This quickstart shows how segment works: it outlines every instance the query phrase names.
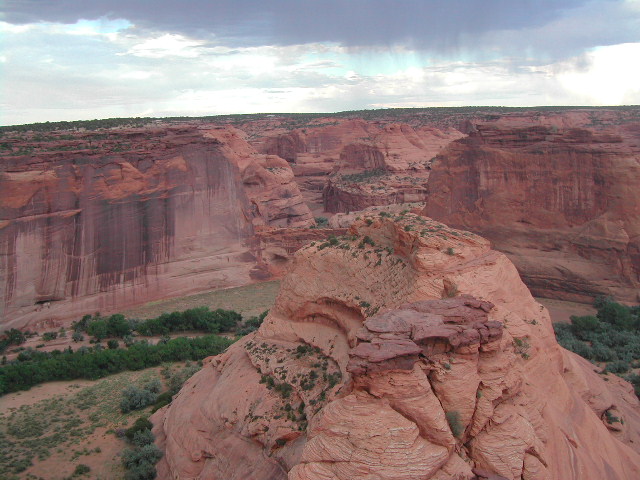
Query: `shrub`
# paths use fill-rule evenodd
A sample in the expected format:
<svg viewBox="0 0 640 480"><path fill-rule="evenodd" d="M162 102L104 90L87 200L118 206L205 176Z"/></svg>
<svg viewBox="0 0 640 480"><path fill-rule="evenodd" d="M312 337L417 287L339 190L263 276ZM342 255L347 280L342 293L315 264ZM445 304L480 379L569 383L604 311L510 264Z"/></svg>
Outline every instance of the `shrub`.
<svg viewBox="0 0 640 480"><path fill-rule="evenodd" d="M84 340L84 337L81 332L77 331L73 331L75 332L72 335L72 340L75 342L79 342Z"/></svg>
<svg viewBox="0 0 640 480"><path fill-rule="evenodd" d="M162 456L162 452L155 444L149 444L134 450L126 449L122 455L122 462L124 466L128 471L125 475L125 480L145 480L155 478L156 474L155 465Z"/></svg>
<svg viewBox="0 0 640 480"><path fill-rule="evenodd" d="M262 313L258 316L251 317L251 318L245 321L243 326L238 330L237 334L243 336L256 330L260 327L264 319L268 315L268 310Z"/></svg>
<svg viewBox="0 0 640 480"><path fill-rule="evenodd" d="M153 425L147 417L139 417L131 427L124 432L124 436L131 442L133 442L133 439L136 433L141 431L148 430L150 431L153 427Z"/></svg>
<svg viewBox="0 0 640 480"><path fill-rule="evenodd" d="M45 332L42 336L42 340L46 342L46 341L50 341L56 339L58 336L58 332Z"/></svg>
<svg viewBox="0 0 640 480"><path fill-rule="evenodd" d="M609 298L596 300L595 305L597 305L598 310L597 317L602 321L614 325L620 329L631 330L638 328L638 318L632 315L632 310L626 306L618 303Z"/></svg>
<svg viewBox="0 0 640 480"><path fill-rule="evenodd" d="M620 373L625 373L629 371L630 367L628 362L623 360L616 360L618 361L609 362L606 367L605 371L617 374Z"/></svg>
<svg viewBox="0 0 640 480"><path fill-rule="evenodd" d="M458 438L461 436L464 431L462 424L461 425L460 415L458 411L453 410L445 413L446 418L454 436Z"/></svg>
<svg viewBox="0 0 640 480"><path fill-rule="evenodd" d="M115 314L110 316L106 323L107 329L107 335L111 337L117 337L122 338L127 335L131 334L131 328L129 323L126 319L123 314Z"/></svg>
<svg viewBox="0 0 640 480"><path fill-rule="evenodd" d="M328 225L328 218L320 216L321 217L315 217L316 226L320 228L322 228Z"/></svg>
<svg viewBox="0 0 640 480"><path fill-rule="evenodd" d="M136 431L133 436L131 443L136 446L141 447L154 443L154 436L150 429L143 429L145 430Z"/></svg>
<svg viewBox="0 0 640 480"><path fill-rule="evenodd" d="M600 326L600 322L597 317L591 316L580 316L582 317L574 316L570 316L573 332L588 331L593 331L598 330Z"/></svg>
<svg viewBox="0 0 640 480"><path fill-rule="evenodd" d="M170 376L167 382L169 389L170 394L173 395L177 393L185 382L192 376L202 368L197 364L188 364L181 370ZM158 396L158 401L160 398Z"/></svg>
<svg viewBox="0 0 640 480"><path fill-rule="evenodd" d="M128 413L129 411L141 409L156 402L158 396L156 392L151 391L144 388L140 388L130 384L123 392L123 397L120 403L120 408L123 413Z"/></svg>
<svg viewBox="0 0 640 480"><path fill-rule="evenodd" d="M118 348L119 346L119 345L118 341L114 339L110 339L107 343L108 348L114 350Z"/></svg>
<svg viewBox="0 0 640 480"><path fill-rule="evenodd" d="M108 335L108 327L107 323L103 320L95 320L88 324L87 329L87 333L99 341L107 337Z"/></svg>
<svg viewBox="0 0 640 480"><path fill-rule="evenodd" d="M161 408L167 405L172 401L173 394L170 390L165 392L161 393L158 397L150 413L154 413Z"/></svg>
<svg viewBox="0 0 640 480"><path fill-rule="evenodd" d="M0 352L4 352L8 346L13 345L19 345L25 342L27 337L24 333L19 330L15 329L10 329L9 331L5 331L0 337Z"/></svg>
<svg viewBox="0 0 640 480"><path fill-rule="evenodd" d="M162 384L159 378L154 378L148 382L143 385L143 389L147 390L153 393L159 393L162 388Z"/></svg>
<svg viewBox="0 0 640 480"><path fill-rule="evenodd" d="M78 476L83 475L90 472L91 471L90 467L84 464L81 464L77 465L73 473L73 476Z"/></svg>
<svg viewBox="0 0 640 480"><path fill-rule="evenodd" d="M616 359L616 355L615 351L608 347L597 342L593 342L592 346L593 358L595 361L606 362L612 361Z"/></svg>

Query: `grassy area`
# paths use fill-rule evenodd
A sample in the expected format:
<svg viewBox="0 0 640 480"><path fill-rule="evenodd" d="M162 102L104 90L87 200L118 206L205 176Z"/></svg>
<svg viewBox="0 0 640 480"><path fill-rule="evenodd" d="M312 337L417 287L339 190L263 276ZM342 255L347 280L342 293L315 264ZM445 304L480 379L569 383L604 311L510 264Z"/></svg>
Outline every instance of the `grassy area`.
<svg viewBox="0 0 640 480"><path fill-rule="evenodd" d="M116 431L131 425L137 417L149 411L151 407L125 414L120 411L121 392L127 385L142 384L154 378L159 378L160 367L142 371L120 373L95 382L58 382L46 385L40 390L11 394L0 399L0 478L8 480L44 478L50 480L69 478L78 464L90 465L91 471L81 477L109 479L123 478L124 474L118 454L127 444L115 435ZM181 364L173 364L162 367L177 370Z"/></svg>
<svg viewBox="0 0 640 480"><path fill-rule="evenodd" d="M272 307L280 287L280 280L264 282L228 289L211 291L189 296L152 302L144 305L121 312L128 318L137 318L144 319L156 317L165 312L180 311L207 305L212 311L219 308L238 311L245 318L256 316Z"/></svg>

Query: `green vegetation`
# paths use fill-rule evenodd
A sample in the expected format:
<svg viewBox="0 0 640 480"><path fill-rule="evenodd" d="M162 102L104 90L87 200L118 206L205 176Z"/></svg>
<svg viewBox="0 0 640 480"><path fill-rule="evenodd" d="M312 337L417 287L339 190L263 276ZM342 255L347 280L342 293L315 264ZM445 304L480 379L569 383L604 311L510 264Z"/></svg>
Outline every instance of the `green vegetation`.
<svg viewBox="0 0 640 480"><path fill-rule="evenodd" d="M267 315L269 310L267 310L258 315L259 316L254 316L245 321L241 327L237 331L237 335L243 336L248 334L258 329Z"/></svg>
<svg viewBox="0 0 640 480"><path fill-rule="evenodd" d="M117 314L104 318L99 315L87 315L73 324L72 341L77 342L84 340L83 331L92 337L91 343L97 343L92 349L84 346L75 351L70 347L63 351L42 352L31 348L21 350L16 360L8 362L3 358L0 370L0 394L27 389L37 384L53 380L94 379L125 370L139 370L168 361L197 360L223 352L234 341L215 335L209 335L193 339L183 338L170 339L167 335L173 332L200 331L208 333L229 332L236 328L242 320L242 315L232 310L217 309L211 312L207 307L197 307L180 312L164 313L157 317L145 320L126 319L124 315ZM27 335L13 328L0 336L0 351L4 351L10 346L23 344ZM243 335L250 333L259 327L268 312L264 311L261 315L248 319L236 333ZM164 336L157 345L150 345L145 341L134 341L133 332L146 336L157 335ZM44 341L56 338L59 332L46 332L43 336ZM117 338L121 338L128 349L121 349ZM99 343L108 338L108 351ZM156 402L147 395L150 404ZM139 391L139 397L145 396Z"/></svg>
<svg viewBox="0 0 640 480"><path fill-rule="evenodd" d="M27 337L26 333L24 333L16 329L10 329L2 334L0 337L0 353L3 353L9 346L16 345L20 345L26 341Z"/></svg>
<svg viewBox="0 0 640 480"><path fill-rule="evenodd" d="M125 480L146 480L155 478L156 474L155 465L162 456L162 451L152 442L146 445L132 449L126 449L122 454L122 462L127 471L125 475Z"/></svg>
<svg viewBox="0 0 640 480"><path fill-rule="evenodd" d="M75 352L70 350L63 351L55 350L49 353L32 350L26 350L20 353L17 360L0 368L0 394L27 389L40 383L56 380L71 380L80 378L93 379L101 378L114 373L126 370L139 370L171 361L198 360L223 352L234 341L215 335L209 335L191 339L182 337L152 346L144 341L134 343L127 349L103 349L100 344L92 348L82 347Z"/></svg>
<svg viewBox="0 0 640 480"><path fill-rule="evenodd" d="M104 319L98 313L93 317L86 315L78 322L74 322L73 327L75 332L85 332L98 341L111 337L125 338L135 332L145 336L164 335L174 332L197 331L212 333L228 332L235 328L242 319L240 314L232 310L217 309L211 312L208 307L199 307L181 311L175 311L171 313L164 313L157 317L141 321L133 319L128 320L121 314L116 314Z"/></svg>
<svg viewBox="0 0 640 480"><path fill-rule="evenodd" d="M597 310L597 316L571 317L571 324L554 324L554 329L559 343L565 348L595 363L599 362L606 363L605 372L620 374L628 373L631 369L640 368L640 306L630 307L618 303L608 297L599 297L594 304ZM640 376L632 373L625 378L634 384L636 394L640 396Z"/></svg>
<svg viewBox="0 0 640 480"><path fill-rule="evenodd" d="M162 456L162 452L158 447L154 445L154 436L151 431L153 426L147 417L141 417L136 420L133 426L126 430L124 435L132 447L125 449L122 453L122 464L127 471L125 475L125 480L145 480L155 478L156 474L155 465Z"/></svg>
<svg viewBox="0 0 640 480"><path fill-rule="evenodd" d="M464 429L460 419L460 415L458 411L452 410L454 411L449 411L445 413L446 418L453 434L456 438L460 438L460 436L464 433Z"/></svg>
<svg viewBox="0 0 640 480"><path fill-rule="evenodd" d="M73 473L72 477L82 476L83 475L90 472L91 468L88 466L84 464L81 464L77 465Z"/></svg>
<svg viewBox="0 0 640 480"><path fill-rule="evenodd" d="M83 457L93 455L101 452L100 448L90 443L97 433L109 428L130 424L131 415L122 413L119 406L120 396L112 394L132 384L144 384L150 381L158 374L154 371L126 372L117 374L84 388L77 385L69 385L66 390L71 393L60 394L29 404L0 411L0 473L0 479L16 480L24 475L24 471L32 465L34 460L44 461L53 456L58 458L70 466ZM69 469L67 475L77 479L79 474ZM121 478L120 473L110 478ZM58 478L64 476L61 472Z"/></svg>
<svg viewBox="0 0 640 480"><path fill-rule="evenodd" d="M348 183L359 183L371 181L377 179L382 176L386 173L384 169L374 169L372 170L367 170L361 173L342 175L340 175L340 181Z"/></svg>
<svg viewBox="0 0 640 480"><path fill-rule="evenodd" d="M129 385L123 392L123 396L120 405L121 410L123 413L127 413L133 410L138 410L153 404L157 401L159 393L162 387L159 379L155 379L140 387Z"/></svg>
<svg viewBox="0 0 640 480"><path fill-rule="evenodd" d="M328 223L329 221L327 217L319 216L320 217L315 217L315 221L316 223L315 228L324 228L328 227Z"/></svg>

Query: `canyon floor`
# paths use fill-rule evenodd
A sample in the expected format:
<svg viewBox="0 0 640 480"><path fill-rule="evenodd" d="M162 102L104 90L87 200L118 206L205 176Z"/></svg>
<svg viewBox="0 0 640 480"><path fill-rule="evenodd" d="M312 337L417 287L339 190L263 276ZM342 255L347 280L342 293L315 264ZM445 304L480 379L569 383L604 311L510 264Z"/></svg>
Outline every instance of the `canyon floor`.
<svg viewBox="0 0 640 480"><path fill-rule="evenodd" d="M118 454L126 447L126 442L115 435L115 430L127 428L141 415L148 414L151 407L125 414L121 413L119 406L121 392L127 385L143 383L159 376L160 370L165 367L177 369L180 363L136 372L125 372L95 381L77 380L65 382L52 382L34 387L30 390L8 394L0 398L0 478L4 480L31 479L54 480L72 478L75 468L82 463L92 470L80 478L103 479L116 479L125 477Z"/></svg>

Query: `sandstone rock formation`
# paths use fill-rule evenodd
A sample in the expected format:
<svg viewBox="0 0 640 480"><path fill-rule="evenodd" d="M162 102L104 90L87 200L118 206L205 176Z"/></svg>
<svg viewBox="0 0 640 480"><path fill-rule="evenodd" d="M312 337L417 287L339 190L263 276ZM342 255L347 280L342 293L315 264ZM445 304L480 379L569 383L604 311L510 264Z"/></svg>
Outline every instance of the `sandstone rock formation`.
<svg viewBox="0 0 640 480"><path fill-rule="evenodd" d="M188 381L170 405L153 415L156 437L166 453L158 466L159 478L292 479L522 479L631 479L640 476L639 403L635 396L615 396L590 365L557 345L546 309L534 301L511 262L480 237L413 214L380 212L355 222L347 236L310 244L298 251L273 308L258 331L238 341L222 355L208 359L202 370ZM612 431L605 412L614 412L624 420Z"/></svg>
<svg viewBox="0 0 640 480"><path fill-rule="evenodd" d="M637 303L640 286L640 197L636 192L640 177L640 123L615 123L614 112L570 112L564 115L531 116L515 115L469 125L469 137L451 143L435 160L429 182L429 193L424 214L453 226L473 231L489 239L495 248L505 253L514 263L535 295L588 302L597 294L612 295L619 300Z"/></svg>
<svg viewBox="0 0 640 480"><path fill-rule="evenodd" d="M327 212L342 212L360 210L368 206L423 201L425 196L429 162L448 143L463 136L457 129L447 127L441 129L431 126L413 126L403 123L351 119L318 124L313 124L284 133L277 129L271 134L264 132L253 143L259 151L280 156L291 162L294 173L309 206L320 205ZM376 175L360 177L356 174L376 172ZM329 174L333 174L327 184Z"/></svg>
<svg viewBox="0 0 640 480"><path fill-rule="evenodd" d="M304 203L287 162L279 157L259 154L244 141L240 132L231 128L200 130L192 126L37 137L25 142L29 155L4 156L0 176L0 329L51 324L97 311L108 313L150 300L204 290L245 284L251 281L249 273L257 262L248 245L255 226L290 227L313 225L311 213Z"/></svg>

